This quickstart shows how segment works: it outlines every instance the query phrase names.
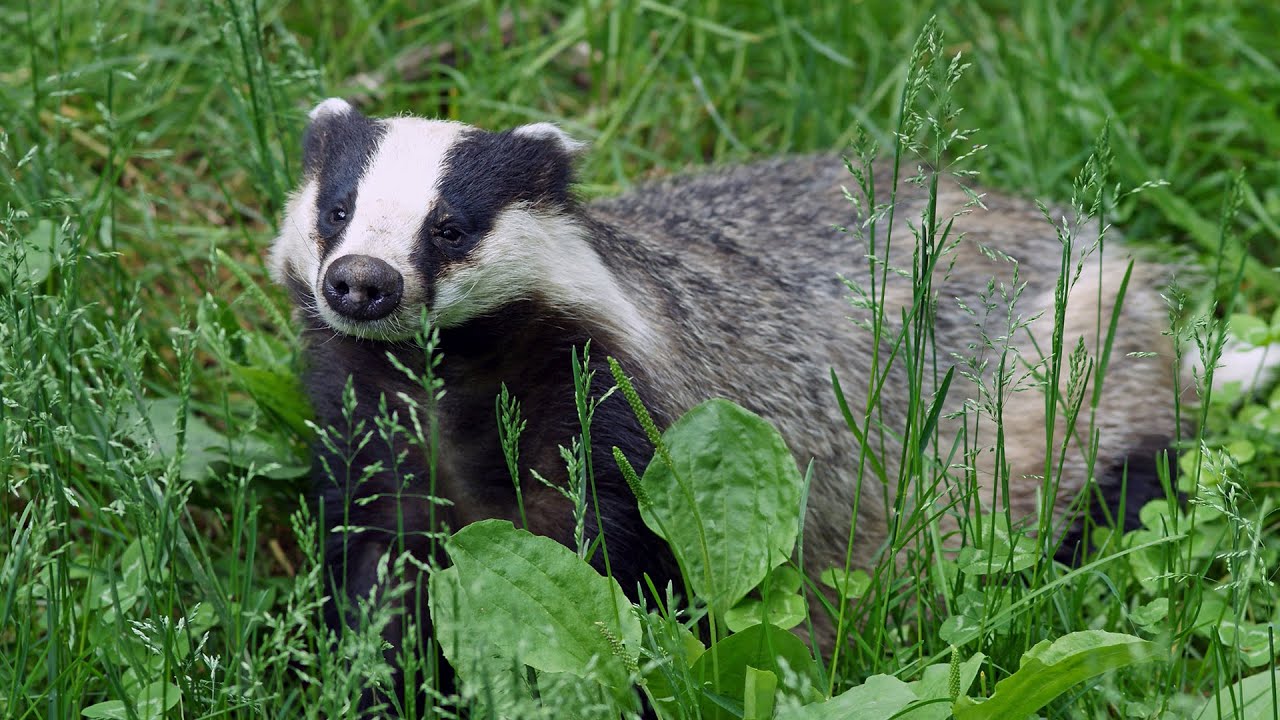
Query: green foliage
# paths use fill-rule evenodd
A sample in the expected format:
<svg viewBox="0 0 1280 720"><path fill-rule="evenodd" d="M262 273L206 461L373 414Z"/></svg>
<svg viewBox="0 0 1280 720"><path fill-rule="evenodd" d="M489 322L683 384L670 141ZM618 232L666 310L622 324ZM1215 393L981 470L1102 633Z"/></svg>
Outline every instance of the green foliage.
<svg viewBox="0 0 1280 720"><path fill-rule="evenodd" d="M1280 458L1280 385L1272 387L1269 394L1256 396L1246 387L1259 384L1265 385L1268 378L1264 376L1244 385L1235 381L1227 382L1215 393L1214 402L1208 409L1208 421L1225 430L1204 451L1194 450L1183 455L1180 461L1182 470L1190 477L1198 477L1209 483L1222 476L1220 467L1224 461L1243 468L1256 468L1264 471ZM1280 356L1280 306L1268 321L1246 313L1233 313L1228 320L1231 336L1243 343L1243 350L1274 358ZM1215 450L1226 456L1215 457Z"/></svg>
<svg viewBox="0 0 1280 720"><path fill-rule="evenodd" d="M878 675L870 677L864 683L827 700L802 706L793 705L778 713L778 720L832 720L855 717L860 720L944 720L951 717L951 703L972 684L986 658L980 652L961 664L954 652L951 665L939 664L926 667L917 681L905 682L892 676Z"/></svg>
<svg viewBox="0 0 1280 720"><path fill-rule="evenodd" d="M640 484L650 501L640 508L646 524L672 546L694 594L721 616L763 580L770 569L788 560L794 547L800 519L797 515L802 491L801 477L792 456L777 431L761 418L728 401L711 399L690 410L667 430L660 441L668 458L649 463Z"/></svg>
<svg viewBox="0 0 1280 720"><path fill-rule="evenodd" d="M802 595L795 593L787 594L769 594L763 599L745 599L726 612L724 619L726 625L732 632L740 632L755 625L764 623L785 629L793 628L803 623L807 616L807 607Z"/></svg>
<svg viewBox="0 0 1280 720"><path fill-rule="evenodd" d="M782 677L789 672L800 677L792 685L812 680L814 661L809 651L799 639L782 629L763 622L724 638L701 654L690 668L690 674L702 691L698 706L703 718L714 720L742 717L748 704L772 708L776 700L764 690L769 687L777 688Z"/></svg>
<svg viewBox="0 0 1280 720"><path fill-rule="evenodd" d="M437 626L449 659L462 658L460 643L506 654L544 672L569 672L584 677L596 677L609 687L627 687L638 656L641 628L616 581L601 576L567 548L553 540L513 528L508 522L495 520L475 523L455 533L445 546L454 567L433 575L432 606L453 605L448 623Z"/></svg>
<svg viewBox="0 0 1280 720"><path fill-rule="evenodd" d="M1042 641L1024 654L1019 669L998 683L992 696L979 702L964 697L956 701L955 720L1021 720L1032 715L1069 688L1098 674L1135 664L1154 661L1158 655L1154 644L1132 636L1098 631L1081 631L1064 636L1054 641Z"/></svg>
<svg viewBox="0 0 1280 720"><path fill-rule="evenodd" d="M1254 674L1216 692L1204 706L1202 711L1196 716L1196 720L1273 720L1277 714L1277 697L1280 697L1280 670Z"/></svg>
<svg viewBox="0 0 1280 720"><path fill-rule="evenodd" d="M350 717L362 688L389 680L378 630L397 618L372 601L349 608L365 626L335 639L321 625L320 537L304 497L310 442L353 446L397 437L434 448L429 406L340 438L315 432L297 380L297 342L283 293L271 287L261 260L295 176L306 109L326 95L356 97L371 114L418 112L494 127L551 119L594 146L580 169L587 197L697 163L840 148L895 150L905 177L923 164L1038 198L1071 198L1176 264L1207 268L1208 285L1170 288L1175 335L1210 368L1227 334L1258 346L1280 339L1280 144L1273 99L1280 96L1275 3L950 3L920 44L916 42L936 3L458 2L423 8L403 1L306 6L259 0L164 4L106 0L92 3L0 3L0 338L0 718ZM689 502L677 482L634 478L642 503L670 527L698 598L692 605L657 588L653 613L615 603L613 585L574 554L489 524L460 532L482 586L512 564L521 587L549 596L543 615L604 617L605 631L576 626L533 649L504 637L471 645L473 603L460 565L431 574L436 622L467 631L441 638L467 681L457 697L428 696L439 708L543 718L615 716L638 709L631 682L668 717L947 717L956 697L1002 699L1028 648L1094 630L1140 637L1160 649L1149 663L1034 689L1061 691L1037 712L1046 717L1278 718L1273 628L1280 619L1275 511L1280 501L1280 389L1256 396L1228 386L1181 408L1201 429L1186 439L1167 476L1190 500L1148 504L1136 532L1093 531L1095 552L1071 570L1046 560L1050 536L957 503L960 537L940 538L931 496L900 494L887 559L867 573L840 567L798 587L788 563L798 510L794 469L774 457L772 492L758 496L775 523L763 534L745 494L730 491L756 533L723 533L721 515ZM912 447L905 458L858 457L872 482L899 464L914 483L966 462L929 444L942 402L919 393L907 399ZM801 608L813 619L836 609L850 638L837 659L814 657L769 623L791 624ZM878 197L877 223L911 222L931 249L913 269L921 309L930 304L929 274L945 268L945 218L896 218ZM1087 435L1086 359L1054 347L1061 394L1077 404L1054 417ZM921 374L930 314L915 312L899 359ZM1014 381L1005 377L977 401L988 431ZM710 433L727 459L742 435L757 452L764 429ZM880 420L843 407L856 434L881 432ZM577 477L589 480L589 427L575 450ZM538 630L501 621L495 605L478 632ZM383 577L398 577L414 566L391 554L382 560ZM992 358L1016 319L992 320ZM510 438L523 428L513 403L501 405ZM739 411L721 408L714 421L750 427ZM439 398L432 368L417 368L433 401ZM649 465L694 473L672 454ZM875 394L879 377L839 379ZM577 393L583 421L596 399ZM510 547L477 547L488 532ZM578 487L574 506L586 512L587 487ZM959 393L966 366L946 380Z"/></svg>
<svg viewBox="0 0 1280 720"><path fill-rule="evenodd" d="M144 688L132 699L134 704L128 707L122 700L105 701L83 709L81 715L88 718L100 718L112 720L128 720L134 716L150 720L164 717L166 713L178 705L182 698L181 689L172 683L157 681Z"/></svg>
<svg viewBox="0 0 1280 720"><path fill-rule="evenodd" d="M528 534L502 521L483 521L459 530L445 546L453 567L431 575L431 607L444 652L466 681L487 682L514 662L547 673L567 673L594 680L613 690L629 687L638 670L641 627L615 581L598 575L584 559L552 540ZM718 399L696 407L664 433L660 441L681 477L647 472L643 484L653 503L646 512L653 527L667 529L687 569L743 585L739 592L694 584L700 597L711 599L733 592L735 601L758 584L770 567L788 558L798 523L799 476L790 452L767 422L731 403ZM767 705L781 671L774 658L784 657L790 670L813 674L814 661L807 647L786 631L758 619L704 651L678 672L692 681L705 717L741 717L750 677L752 703ZM780 567L769 585L778 592L765 596L791 598L791 612L800 614L788 627L805 619L799 574ZM695 551L720 560L718 566L687 560ZM733 555L757 558L758 570L749 563L724 566ZM698 510L711 511L700 533ZM694 498L690 507L679 506L691 488Z"/></svg>

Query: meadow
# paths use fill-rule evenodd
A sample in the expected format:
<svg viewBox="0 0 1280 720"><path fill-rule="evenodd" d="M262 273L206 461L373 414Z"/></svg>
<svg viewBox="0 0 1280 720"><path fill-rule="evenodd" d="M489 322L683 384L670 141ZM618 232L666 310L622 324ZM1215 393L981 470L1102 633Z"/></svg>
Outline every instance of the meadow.
<svg viewBox="0 0 1280 720"><path fill-rule="evenodd" d="M362 686L387 678L375 633L325 636L315 520L306 500L316 431L297 379L299 342L284 293L269 281L262 261L299 168L306 111L325 96L350 97L372 116L409 112L496 128L549 119L591 145L579 168L584 197L612 195L645 180L714 163L817 150L843 151L854 167L872 153L944 169L1008 192L1099 214L1139 251L1179 269L1169 290L1169 332L1210 367L1225 341L1261 346L1280 341L1280 5L1263 0L956 2L585 0L305 3L235 0L192 3L21 1L0 5L0 531L0 718L350 718ZM591 632L542 637L432 601L444 651L463 671L459 692L401 709L405 717L613 717L637 715L646 701L669 718L1280 718L1277 504L1280 500L1280 388L1214 390L1199 373L1200 400L1182 406L1191 429L1162 471L1169 499L1143 508L1143 527L1125 534L1096 529L1094 553L1072 568L1050 562L1046 534L979 518L961 556L925 551L908 563L829 579L860 628L837 657L823 657L783 630L806 622L800 574L765 557L751 575L717 580L738 588L679 609L659 591L644 613L614 605L609 586L571 551L494 524L473 525L455 537L455 570L434 569L431 589L460 587L459 573L487 583L503 549L575 577L570 587L523 586ZM717 422L745 422L767 450L771 431L714 405L682 430L711 433ZM728 478L740 492L769 492L800 478ZM749 554L750 532L710 540L716 552ZM929 426L930 398L911 397L910 416ZM896 551L931 531L918 506L903 514L924 518ZM678 454L687 440L670 433L655 443ZM911 467L937 468L924 444ZM609 607L614 623L592 624L596 607ZM435 659L423 655L418 668L429 684ZM778 516L796 500L781 492Z"/></svg>

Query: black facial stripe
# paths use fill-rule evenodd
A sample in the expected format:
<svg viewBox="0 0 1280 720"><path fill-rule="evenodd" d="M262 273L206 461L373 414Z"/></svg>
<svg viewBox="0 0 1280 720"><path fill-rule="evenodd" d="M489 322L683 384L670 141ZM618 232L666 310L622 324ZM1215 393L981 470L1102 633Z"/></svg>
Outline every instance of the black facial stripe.
<svg viewBox="0 0 1280 720"><path fill-rule="evenodd" d="M385 133L385 128L379 121L368 118L353 109L342 113L326 113L311 123L304 136L304 174L309 178L314 177L317 184L316 213L316 230L322 238L320 252L322 260L340 242L346 222L333 223L330 212L340 204L345 208L347 221L354 215L358 183L368 168Z"/></svg>
<svg viewBox="0 0 1280 720"><path fill-rule="evenodd" d="M458 138L445 155L442 174L437 184L439 198L420 231L424 247L433 248L431 254L438 270L439 265L463 260L479 239L489 232L499 214L512 203L525 202L538 206L566 206L573 202L570 190L573 179L572 160L555 139L515 134L511 131L492 133L480 130L469 130ZM457 248L441 247L435 232L445 222L467 235L467 241Z"/></svg>

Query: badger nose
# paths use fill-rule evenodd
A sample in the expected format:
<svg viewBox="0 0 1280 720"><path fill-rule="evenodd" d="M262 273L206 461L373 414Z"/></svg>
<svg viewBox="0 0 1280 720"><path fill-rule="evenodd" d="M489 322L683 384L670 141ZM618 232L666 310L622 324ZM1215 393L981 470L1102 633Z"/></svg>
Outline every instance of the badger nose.
<svg viewBox="0 0 1280 720"><path fill-rule="evenodd" d="M332 262L324 276L323 293L328 304L336 312L346 318L357 321L372 321L385 317L393 312L400 303L404 284L402 275L390 265L381 259L364 255L346 255Z"/></svg>

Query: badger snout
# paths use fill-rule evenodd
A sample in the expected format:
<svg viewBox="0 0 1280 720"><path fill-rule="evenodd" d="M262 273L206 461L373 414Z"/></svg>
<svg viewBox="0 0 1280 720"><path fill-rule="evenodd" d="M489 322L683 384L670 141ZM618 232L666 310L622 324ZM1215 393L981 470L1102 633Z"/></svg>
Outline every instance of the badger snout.
<svg viewBox="0 0 1280 720"><path fill-rule="evenodd" d="M399 306L403 294L404 282L403 275L386 262L371 256L354 254L341 257L332 262L325 274L323 285L323 294L330 307L344 318L361 322L377 320L388 316Z"/></svg>

